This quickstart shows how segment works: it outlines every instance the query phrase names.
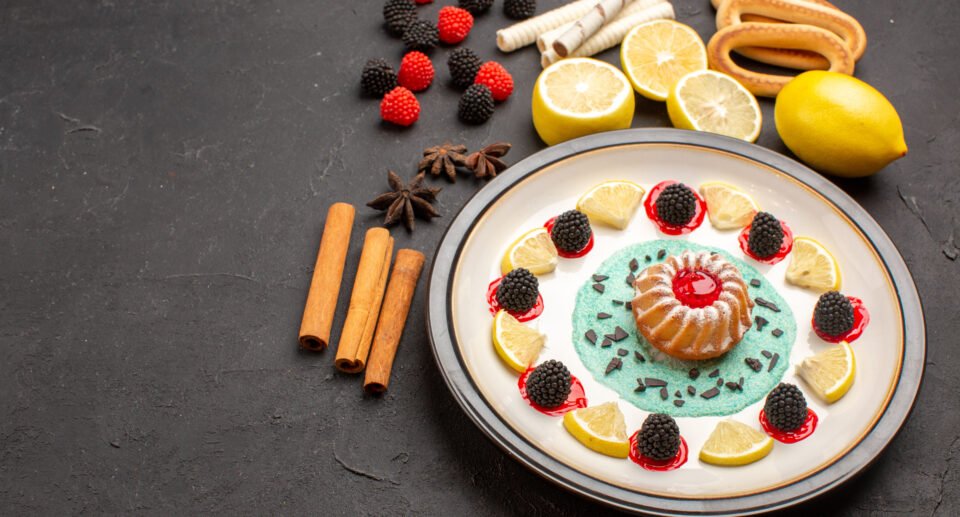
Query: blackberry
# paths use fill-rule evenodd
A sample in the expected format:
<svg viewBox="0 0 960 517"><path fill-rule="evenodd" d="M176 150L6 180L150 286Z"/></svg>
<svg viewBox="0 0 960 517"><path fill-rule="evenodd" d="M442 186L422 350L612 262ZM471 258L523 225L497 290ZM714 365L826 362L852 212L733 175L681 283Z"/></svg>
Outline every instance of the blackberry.
<svg viewBox="0 0 960 517"><path fill-rule="evenodd" d="M412 21L416 19L416 6L413 0L389 0L384 4L383 11L383 16L387 29L391 34L399 36L403 34L406 28Z"/></svg>
<svg viewBox="0 0 960 517"><path fill-rule="evenodd" d="M775 255L780 249L782 245L784 237L783 229L779 220L774 216L767 212L760 211L754 217L750 226L748 242L748 247L750 251L758 257L765 258Z"/></svg>
<svg viewBox="0 0 960 517"><path fill-rule="evenodd" d="M697 206L697 197L689 187L681 183L675 183L664 188L658 197L655 204L657 215L661 220L672 226L683 226L689 223L695 217Z"/></svg>
<svg viewBox="0 0 960 517"><path fill-rule="evenodd" d="M658 413L649 415L642 424L637 440L638 453L648 458L659 461L665 461L674 458L680 449L680 438L679 427L673 418L666 414Z"/></svg>
<svg viewBox="0 0 960 517"><path fill-rule="evenodd" d="M518 19L526 19L532 17L536 11L536 0L505 0L504 5L504 12L509 18Z"/></svg>
<svg viewBox="0 0 960 517"><path fill-rule="evenodd" d="M402 37L404 43L409 49L414 50L427 51L437 46L439 42L439 31L434 23L424 20L414 20L407 25Z"/></svg>
<svg viewBox="0 0 960 517"><path fill-rule="evenodd" d="M504 276L496 292L496 298L500 306L509 311L522 313L528 311L536 305L539 293L538 288L538 280L531 272L524 268L518 268L511 271Z"/></svg>
<svg viewBox="0 0 960 517"><path fill-rule="evenodd" d="M837 337L851 330L854 324L854 307L847 297L836 291L831 291L821 295L816 304L814 311L814 325L822 332L830 336Z"/></svg>
<svg viewBox="0 0 960 517"><path fill-rule="evenodd" d="M528 376L526 382L526 392L531 401L542 407L549 408L558 407L566 401L571 391L571 375L568 369L562 362L555 360L549 360L536 367Z"/></svg>
<svg viewBox="0 0 960 517"><path fill-rule="evenodd" d="M474 84L469 86L460 99L458 106L458 116L461 121L472 124L481 124L485 122L492 116L494 109L494 100L491 91L486 85Z"/></svg>
<svg viewBox="0 0 960 517"><path fill-rule="evenodd" d="M397 86L397 75L384 59L369 59L362 72L361 83L361 89L364 94L373 97L381 98L388 92Z"/></svg>
<svg viewBox="0 0 960 517"><path fill-rule="evenodd" d="M447 62L449 71L452 78L452 82L457 86L465 89L474 83L474 80L482 64L480 58L469 48L464 47L453 50L450 55Z"/></svg>
<svg viewBox="0 0 960 517"><path fill-rule="evenodd" d="M491 8L495 0L458 0L458 4L461 8L465 9L474 15L482 14Z"/></svg>
<svg viewBox="0 0 960 517"><path fill-rule="evenodd" d="M764 412L770 425L778 430L787 432L799 429L807 419L807 403L800 389L795 384L781 383L770 392L767 397L764 406Z"/></svg>
<svg viewBox="0 0 960 517"><path fill-rule="evenodd" d="M592 230L587 216L578 210L568 210L558 216L555 220L550 234L553 241L557 248L565 252L574 253L581 251L587 246L592 235Z"/></svg>

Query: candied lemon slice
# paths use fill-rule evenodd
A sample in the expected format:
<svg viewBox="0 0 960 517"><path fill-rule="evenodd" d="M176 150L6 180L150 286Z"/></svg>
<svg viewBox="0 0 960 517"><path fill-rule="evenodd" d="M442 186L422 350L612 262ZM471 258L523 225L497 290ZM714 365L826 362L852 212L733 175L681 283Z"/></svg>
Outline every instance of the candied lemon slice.
<svg viewBox="0 0 960 517"><path fill-rule="evenodd" d="M831 253L820 242L808 237L798 237L794 240L791 259L786 272L786 280L794 285L819 291L839 290L841 285L841 275L838 263Z"/></svg>
<svg viewBox="0 0 960 517"><path fill-rule="evenodd" d="M621 45L621 66L636 91L645 97L659 101L666 100L671 89L681 78L690 72L707 69L707 55L703 41L693 28L672 20L657 20L638 25L628 32Z"/></svg>
<svg viewBox="0 0 960 517"><path fill-rule="evenodd" d="M625 458L629 456L629 443L626 432L625 419L616 402L609 402L600 405L579 409L569 412L564 415L563 423L568 432L584 445L592 450L612 457Z"/></svg>
<svg viewBox="0 0 960 517"><path fill-rule="evenodd" d="M757 461L767 456L773 448L773 439L764 433L740 422L728 419L720 421L708 438L701 450L699 457L701 461L715 465L728 466L737 466L746 465Z"/></svg>
<svg viewBox="0 0 960 517"><path fill-rule="evenodd" d="M499 310L495 316L492 328L492 334L494 346L497 353L510 367L518 372L523 373L535 361L543 347L546 338L536 330L523 324L504 310Z"/></svg>
<svg viewBox="0 0 960 517"><path fill-rule="evenodd" d="M845 395L854 383L856 366L855 356L852 349L848 343L844 341L836 345L832 345L826 350L803 360L797 368L797 373L819 398L829 403L834 403Z"/></svg>
<svg viewBox="0 0 960 517"><path fill-rule="evenodd" d="M640 204L645 193L644 189L635 183L628 181L618 180L605 182L595 186L581 197L576 204L577 209L585 214L594 223L603 223L622 230L626 228Z"/></svg>
<svg viewBox="0 0 960 517"><path fill-rule="evenodd" d="M678 128L709 132L753 142L758 138L762 125L762 115L756 98L738 82L729 76L715 71L701 70L690 73L681 78L672 89L667 100L668 113L674 126Z"/></svg>
<svg viewBox="0 0 960 517"><path fill-rule="evenodd" d="M505 254L501 262L501 271L504 275L516 268L524 268L536 275L544 274L554 271L558 262L558 252L546 228L541 227L527 232L513 242Z"/></svg>
<svg viewBox="0 0 960 517"><path fill-rule="evenodd" d="M719 230L739 229L748 226L759 209L757 205L751 197L734 186L720 182L710 182L702 185L699 190L707 205L708 215L712 225Z"/></svg>

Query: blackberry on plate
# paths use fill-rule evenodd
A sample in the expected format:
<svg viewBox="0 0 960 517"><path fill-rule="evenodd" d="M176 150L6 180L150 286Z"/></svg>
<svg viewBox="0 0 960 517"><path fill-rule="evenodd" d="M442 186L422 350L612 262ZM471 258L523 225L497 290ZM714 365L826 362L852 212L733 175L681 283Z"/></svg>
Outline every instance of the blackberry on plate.
<svg viewBox="0 0 960 517"><path fill-rule="evenodd" d="M482 14L488 10L493 4L495 0L458 0L458 4L461 8L465 9L474 15Z"/></svg>
<svg viewBox="0 0 960 517"><path fill-rule="evenodd" d="M852 304L846 296L836 291L831 291L821 295L816 304L814 311L814 325L822 332L830 336L837 337L851 330L854 324L854 309Z"/></svg>
<svg viewBox="0 0 960 517"><path fill-rule="evenodd" d="M397 86L397 75L385 60L377 58L368 60L362 72L361 81L361 89L364 94L373 97L382 98L385 94L393 89Z"/></svg>
<svg viewBox="0 0 960 517"><path fill-rule="evenodd" d="M526 392L531 401L544 408L554 408L563 404L567 399L571 391L571 375L568 369L562 362L555 360L548 360L535 368L528 376L526 382Z"/></svg>
<svg viewBox="0 0 960 517"><path fill-rule="evenodd" d="M452 51L447 62L452 81L455 85L461 88L466 88L473 84L476 76L483 62L480 59L470 48L462 47Z"/></svg>
<svg viewBox="0 0 960 517"><path fill-rule="evenodd" d="M505 0L504 5L504 12L509 18L518 19L526 19L532 17L536 11L536 0Z"/></svg>
<svg viewBox="0 0 960 517"><path fill-rule="evenodd" d="M522 313L528 311L536 305L539 293L538 288L538 279L528 270L524 268L518 268L511 271L504 276L496 292L496 298L500 306L508 311Z"/></svg>
<svg viewBox="0 0 960 517"><path fill-rule="evenodd" d="M386 26L390 33L398 36L403 34L408 24L416 19L416 6L413 0L387 0L383 7L383 15Z"/></svg>
<svg viewBox="0 0 960 517"><path fill-rule="evenodd" d="M682 183L677 183L667 186L662 190L655 203L657 216L663 221L673 226L683 226L689 223L695 217L697 206L697 198L693 191L687 186Z"/></svg>
<svg viewBox="0 0 960 517"><path fill-rule="evenodd" d="M464 122L472 124L481 124L487 121L492 116L494 109L494 101L491 90L485 85L475 84L468 87L460 99L458 106L458 117Z"/></svg>
<svg viewBox="0 0 960 517"><path fill-rule="evenodd" d="M787 432L799 429L805 422L808 414L806 400L800 389L795 385L787 383L780 383L770 393L767 397L764 406L764 412L770 425L778 430Z"/></svg>
<svg viewBox="0 0 960 517"><path fill-rule="evenodd" d="M550 234L553 241L557 248L565 252L574 253L581 251L587 246L592 235L592 230L587 216L578 210L568 210L558 216L555 220Z"/></svg>
<svg viewBox="0 0 960 517"><path fill-rule="evenodd" d="M749 250L758 257L765 258L775 255L780 249L782 245L784 237L783 229L779 220L774 216L767 212L760 211L754 217L750 226L749 232L748 245Z"/></svg>
<svg viewBox="0 0 960 517"><path fill-rule="evenodd" d="M427 51L437 46L439 42L439 32L435 24L426 20L415 20L408 24L403 33L403 38L404 43L409 49L414 50Z"/></svg>
<svg viewBox="0 0 960 517"><path fill-rule="evenodd" d="M638 452L643 456L658 461L665 461L674 458L680 449L680 434L678 425L671 416L661 413L656 413L648 416L643 423L637 439Z"/></svg>

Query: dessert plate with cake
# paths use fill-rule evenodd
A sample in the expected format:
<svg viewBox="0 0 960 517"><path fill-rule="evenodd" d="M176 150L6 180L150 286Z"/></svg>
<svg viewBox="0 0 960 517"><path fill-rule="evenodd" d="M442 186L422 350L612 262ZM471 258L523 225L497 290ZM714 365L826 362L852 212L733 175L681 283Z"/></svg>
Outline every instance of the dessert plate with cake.
<svg viewBox="0 0 960 517"><path fill-rule="evenodd" d="M699 132L652 129L604 133L556 145L519 163L479 192L453 221L438 250L430 277L428 326L433 349L445 381L468 416L509 455L562 487L622 509L647 513L715 515L755 513L790 506L831 489L861 472L885 449L908 416L921 382L925 352L925 333L919 297L902 258L883 231L858 204L822 177L788 158L749 143Z"/></svg>

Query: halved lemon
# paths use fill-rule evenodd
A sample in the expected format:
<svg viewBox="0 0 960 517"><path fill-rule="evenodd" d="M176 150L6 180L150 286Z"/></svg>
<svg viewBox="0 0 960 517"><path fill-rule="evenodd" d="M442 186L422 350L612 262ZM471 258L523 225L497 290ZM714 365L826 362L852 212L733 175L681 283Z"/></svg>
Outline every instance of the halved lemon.
<svg viewBox="0 0 960 517"><path fill-rule="evenodd" d="M770 436L743 423L728 419L720 421L707 440L701 450L699 456L700 460L706 463L723 466L737 466L746 465L757 461L767 456L773 448L774 442Z"/></svg>
<svg viewBox="0 0 960 517"><path fill-rule="evenodd" d="M629 454L629 444L624 417L616 402L609 402L600 405L579 409L566 413L563 419L563 423L568 432L584 445L594 451L610 456L620 458L627 458Z"/></svg>
<svg viewBox="0 0 960 517"><path fill-rule="evenodd" d="M758 138L762 125L762 115L756 98L738 82L729 76L712 70L700 70L688 74L679 79L671 90L667 100L668 113L674 126L678 128L709 132L753 142Z"/></svg>
<svg viewBox="0 0 960 517"><path fill-rule="evenodd" d="M797 374L803 379L816 395L828 403L836 402L846 394L854 383L856 366L856 360L852 349L846 341L831 346L826 350L803 360L797 368Z"/></svg>
<svg viewBox="0 0 960 517"><path fill-rule="evenodd" d="M638 25L629 31L622 42L620 55L622 68L636 91L645 97L659 101L665 101L676 82L689 73L707 68L707 55L703 41L693 28L672 20L657 20Z"/></svg>
<svg viewBox="0 0 960 517"><path fill-rule="evenodd" d="M807 237L797 237L794 241L790 261L785 275L788 282L798 286L819 291L839 290L841 286L841 275L839 265L831 253L820 243L814 239Z"/></svg>
<svg viewBox="0 0 960 517"><path fill-rule="evenodd" d="M510 367L518 372L523 373L536 360L545 342L545 337L536 330L523 324L504 310L499 310L495 316L492 328L492 336L495 349L498 354Z"/></svg>
<svg viewBox="0 0 960 517"><path fill-rule="evenodd" d="M635 183L623 180L603 182L595 186L581 197L576 204L577 209L585 214L594 223L604 223L621 230L626 228L640 204L645 193L644 189Z"/></svg>
<svg viewBox="0 0 960 517"><path fill-rule="evenodd" d="M719 230L739 229L748 225L759 209L757 205L750 196L732 185L720 182L709 182L701 185L700 192L707 205L708 216L713 226Z"/></svg>
<svg viewBox="0 0 960 517"><path fill-rule="evenodd" d="M535 275L545 274L554 271L558 262L558 252L546 228L541 227L526 232L510 245L501 262L501 271L504 275L516 268L525 268Z"/></svg>
<svg viewBox="0 0 960 517"><path fill-rule="evenodd" d="M572 58L558 61L541 72L535 84L532 102L532 120L538 134L548 146L574 138L604 131L629 128L633 120L635 101L629 82L622 72L610 64L592 58Z"/></svg>

